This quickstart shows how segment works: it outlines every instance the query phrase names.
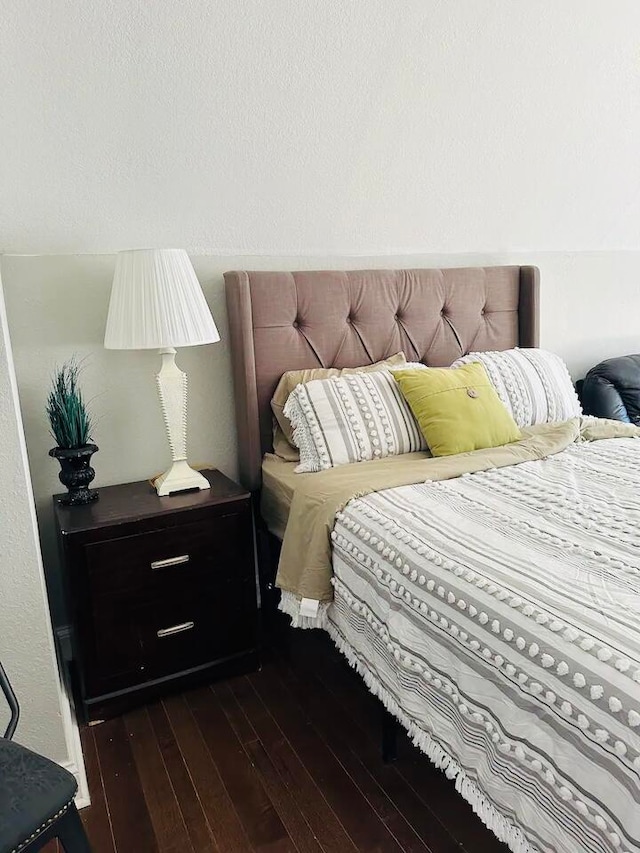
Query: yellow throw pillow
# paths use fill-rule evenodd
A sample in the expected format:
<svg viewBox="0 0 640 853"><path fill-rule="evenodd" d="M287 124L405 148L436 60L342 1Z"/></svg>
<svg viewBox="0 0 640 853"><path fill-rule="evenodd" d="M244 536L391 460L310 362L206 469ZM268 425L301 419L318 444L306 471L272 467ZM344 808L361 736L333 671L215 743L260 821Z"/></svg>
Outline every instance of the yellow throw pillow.
<svg viewBox="0 0 640 853"><path fill-rule="evenodd" d="M514 420L497 395L482 364L476 362L456 368L432 368L425 370L394 370L393 374L418 423L429 448L434 456L446 456L486 448L499 446L520 440L522 436Z"/></svg>
<svg viewBox="0 0 640 853"><path fill-rule="evenodd" d="M271 400L271 407L275 419L274 428L274 453L289 461L299 461L299 452L292 439L292 429L289 419L284 416L283 410L289 396L297 385L318 379L323 379L355 373L376 371L404 365L406 361L404 353L400 352L385 359L372 364L353 368L315 368L289 371L284 373L278 383Z"/></svg>

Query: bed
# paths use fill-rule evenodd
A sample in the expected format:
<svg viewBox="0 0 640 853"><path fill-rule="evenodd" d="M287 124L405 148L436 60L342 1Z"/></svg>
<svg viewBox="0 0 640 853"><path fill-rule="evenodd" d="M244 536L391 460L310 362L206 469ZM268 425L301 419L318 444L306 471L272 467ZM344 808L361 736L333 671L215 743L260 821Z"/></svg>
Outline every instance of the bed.
<svg viewBox="0 0 640 853"><path fill-rule="evenodd" d="M300 626L319 624L417 744L451 779L487 825L514 851L566 853L640 852L640 637L635 619L640 605L638 466L640 447L630 432L593 422L568 422L528 434L515 451L501 448L480 464L477 455L446 462L455 468L439 473L432 460L416 454L409 479L391 459L317 473L279 477L277 462L265 462L269 498L278 508L269 519L272 535L283 536L283 562L291 568L318 547L318 565L330 562L330 589L316 571L290 583L286 572L279 578L286 610ZM272 451L271 395L282 373L294 369L371 364L402 349L410 360L445 367L467 352L538 346L538 274L534 267L508 267L433 270L226 274L242 479L257 495L261 488L264 454ZM286 554L290 528L296 523L319 537L294 554ZM317 610L294 610L303 601L320 601ZM318 544L329 534L326 556ZM357 483L368 467L366 489Z"/></svg>

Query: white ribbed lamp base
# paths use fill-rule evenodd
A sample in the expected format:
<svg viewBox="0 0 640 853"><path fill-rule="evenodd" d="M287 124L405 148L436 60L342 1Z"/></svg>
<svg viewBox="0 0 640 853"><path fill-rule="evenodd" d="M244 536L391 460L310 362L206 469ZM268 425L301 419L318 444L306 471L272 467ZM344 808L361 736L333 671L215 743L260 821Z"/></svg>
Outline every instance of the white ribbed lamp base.
<svg viewBox="0 0 640 853"><path fill-rule="evenodd" d="M179 369L175 363L176 350L172 347L159 350L162 357L162 367L156 378L161 405L172 456L172 464L168 470L157 478L153 483L159 496L165 496L177 492L195 489L210 489L210 484L204 476L190 467L187 462L186 451L187 375Z"/></svg>
<svg viewBox="0 0 640 853"><path fill-rule="evenodd" d="M159 496L165 496L173 493L196 489L204 490L210 488L210 483L204 476L190 467L186 460L177 460L172 464L170 468L156 479L153 483Z"/></svg>

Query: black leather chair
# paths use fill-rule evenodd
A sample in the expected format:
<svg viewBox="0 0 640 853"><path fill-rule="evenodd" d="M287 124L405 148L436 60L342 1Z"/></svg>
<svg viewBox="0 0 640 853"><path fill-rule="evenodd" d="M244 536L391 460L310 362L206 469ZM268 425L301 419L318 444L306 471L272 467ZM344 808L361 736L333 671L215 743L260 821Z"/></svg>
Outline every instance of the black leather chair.
<svg viewBox="0 0 640 853"><path fill-rule="evenodd" d="M609 418L640 425L640 353L604 360L590 370L578 390L585 414L605 418Z"/></svg>
<svg viewBox="0 0 640 853"><path fill-rule="evenodd" d="M12 741L19 717L19 704L4 669L0 663L0 687L9 705L11 717L4 736L0 738L0 853L33 853L42 849L51 839L59 838L65 853L92 853L73 799L78 788L74 776L53 762Z"/></svg>

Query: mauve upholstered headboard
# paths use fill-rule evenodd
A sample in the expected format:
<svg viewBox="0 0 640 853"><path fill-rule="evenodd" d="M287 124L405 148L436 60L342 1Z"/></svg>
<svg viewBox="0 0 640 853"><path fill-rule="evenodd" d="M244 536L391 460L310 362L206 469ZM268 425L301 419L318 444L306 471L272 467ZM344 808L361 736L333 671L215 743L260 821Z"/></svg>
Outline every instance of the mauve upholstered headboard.
<svg viewBox="0 0 640 853"><path fill-rule="evenodd" d="M450 269L284 272L229 272L224 274L230 327L239 450L240 477L245 488L254 490L260 486L262 454L272 448L272 415L269 403L279 378L285 371L304 368L358 366L379 360L402 350L409 361L420 361L431 366L447 366L466 352L539 346L539 275L536 267L502 266Z"/></svg>

